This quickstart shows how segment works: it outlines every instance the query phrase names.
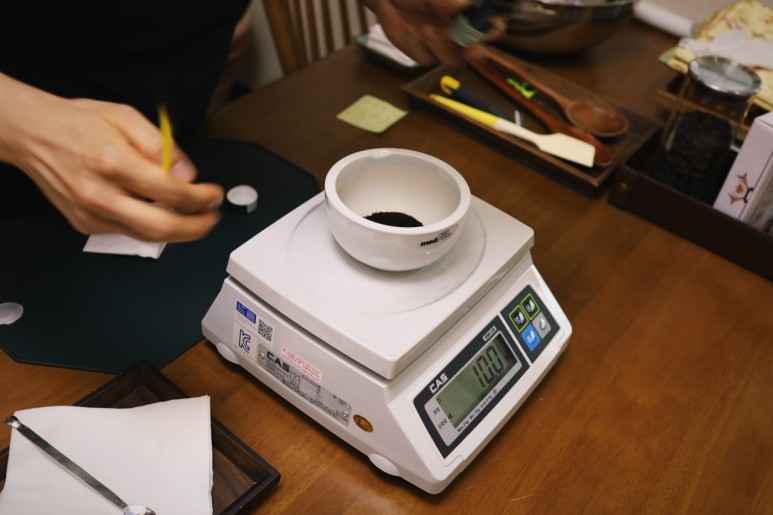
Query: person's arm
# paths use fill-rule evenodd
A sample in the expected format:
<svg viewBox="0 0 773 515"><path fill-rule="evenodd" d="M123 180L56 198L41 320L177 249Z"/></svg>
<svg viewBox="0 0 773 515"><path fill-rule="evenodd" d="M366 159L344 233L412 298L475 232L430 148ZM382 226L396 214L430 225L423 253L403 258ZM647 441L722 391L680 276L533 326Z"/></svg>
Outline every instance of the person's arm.
<svg viewBox="0 0 773 515"><path fill-rule="evenodd" d="M460 49L452 40L449 33L449 26L452 20L468 6L470 0L359 0L376 14L385 33L392 43L406 54L422 65L429 65L440 61L447 64L454 64L460 61Z"/></svg>
<svg viewBox="0 0 773 515"><path fill-rule="evenodd" d="M16 166L29 176L76 230L86 234L119 232L146 241L185 241L197 239L208 233L219 220L217 209L223 198L222 188L213 184L191 184L197 172L193 165L176 147L171 172L165 173L161 166L162 145L160 131L138 112L129 106L84 99L64 99L35 88L0 73L0 160ZM165 207L155 205L149 201L157 202Z"/></svg>

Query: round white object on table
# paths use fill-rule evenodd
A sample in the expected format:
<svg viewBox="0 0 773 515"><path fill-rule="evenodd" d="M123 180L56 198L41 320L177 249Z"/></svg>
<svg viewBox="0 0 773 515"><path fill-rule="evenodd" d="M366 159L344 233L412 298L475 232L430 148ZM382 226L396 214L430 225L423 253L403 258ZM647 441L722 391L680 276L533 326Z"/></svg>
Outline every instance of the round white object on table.
<svg viewBox="0 0 773 515"><path fill-rule="evenodd" d="M247 213L252 213L257 208L258 194L256 190L250 186L246 185L238 185L228 190L226 194L226 198L230 207L240 212Z"/></svg>
<svg viewBox="0 0 773 515"><path fill-rule="evenodd" d="M18 320L22 316L23 312L23 308L20 304L13 302L4 302L0 304L0 325L9 325L13 323Z"/></svg>

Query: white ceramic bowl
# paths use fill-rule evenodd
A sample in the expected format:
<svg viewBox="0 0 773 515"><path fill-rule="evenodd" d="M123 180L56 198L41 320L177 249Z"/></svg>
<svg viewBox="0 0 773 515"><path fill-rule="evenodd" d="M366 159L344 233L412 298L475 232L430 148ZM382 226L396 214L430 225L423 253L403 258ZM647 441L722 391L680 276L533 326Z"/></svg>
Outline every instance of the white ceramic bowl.
<svg viewBox="0 0 773 515"><path fill-rule="evenodd" d="M429 155L404 149L383 148L357 152L338 161L329 171L325 180L325 194L328 223L334 237L341 247L354 258L374 268L390 271L408 271L428 265L443 257L458 239L464 225L471 201L470 190L465 180L454 168L442 161ZM412 217L423 225L414 227L400 227L366 219L376 214L392 224Z"/></svg>

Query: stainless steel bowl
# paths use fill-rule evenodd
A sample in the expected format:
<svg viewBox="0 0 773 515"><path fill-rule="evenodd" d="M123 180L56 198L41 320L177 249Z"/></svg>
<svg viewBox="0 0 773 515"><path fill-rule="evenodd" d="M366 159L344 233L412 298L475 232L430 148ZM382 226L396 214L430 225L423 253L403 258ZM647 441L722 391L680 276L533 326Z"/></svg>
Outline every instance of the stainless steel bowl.
<svg viewBox="0 0 773 515"><path fill-rule="evenodd" d="M591 47L605 40L620 30L633 15L633 7L636 0L516 0L512 11L506 20L507 30L498 42L503 46L533 54L564 55L578 53Z"/></svg>

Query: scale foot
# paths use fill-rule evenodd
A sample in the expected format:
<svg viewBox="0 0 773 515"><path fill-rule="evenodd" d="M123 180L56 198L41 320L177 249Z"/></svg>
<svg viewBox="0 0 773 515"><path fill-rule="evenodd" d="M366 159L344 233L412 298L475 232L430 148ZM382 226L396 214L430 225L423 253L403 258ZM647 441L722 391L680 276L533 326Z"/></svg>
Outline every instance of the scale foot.
<svg viewBox="0 0 773 515"><path fill-rule="evenodd" d="M400 473L396 466L388 459L378 454L371 454L367 456L373 464L378 468L384 472L391 475L396 476L400 476Z"/></svg>
<svg viewBox="0 0 773 515"><path fill-rule="evenodd" d="M218 341L214 344L217 350L222 357L234 364L238 364L238 361L236 355L230 347L223 343Z"/></svg>

